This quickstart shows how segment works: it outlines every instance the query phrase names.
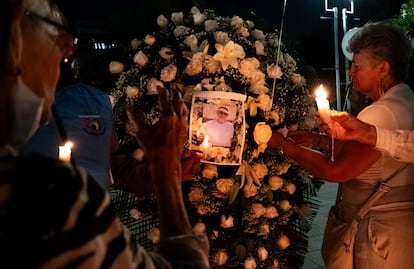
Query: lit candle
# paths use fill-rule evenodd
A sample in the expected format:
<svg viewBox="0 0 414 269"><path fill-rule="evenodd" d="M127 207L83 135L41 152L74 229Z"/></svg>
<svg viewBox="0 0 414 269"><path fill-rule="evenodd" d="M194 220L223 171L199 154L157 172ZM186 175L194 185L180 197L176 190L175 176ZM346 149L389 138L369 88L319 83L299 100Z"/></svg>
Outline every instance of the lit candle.
<svg viewBox="0 0 414 269"><path fill-rule="evenodd" d="M203 141L199 146L200 152L201 150L204 154L204 158L206 159L207 158L209 149L212 145L213 144L209 143L209 139L208 135L206 135Z"/></svg>
<svg viewBox="0 0 414 269"><path fill-rule="evenodd" d="M320 117L324 123L329 123L331 119L331 114L329 102L327 99L327 94L323 87L322 83L316 91L316 100L319 113Z"/></svg>
<svg viewBox="0 0 414 269"><path fill-rule="evenodd" d="M71 152L72 142L68 142L63 146L59 146L59 160L70 162L71 158Z"/></svg>

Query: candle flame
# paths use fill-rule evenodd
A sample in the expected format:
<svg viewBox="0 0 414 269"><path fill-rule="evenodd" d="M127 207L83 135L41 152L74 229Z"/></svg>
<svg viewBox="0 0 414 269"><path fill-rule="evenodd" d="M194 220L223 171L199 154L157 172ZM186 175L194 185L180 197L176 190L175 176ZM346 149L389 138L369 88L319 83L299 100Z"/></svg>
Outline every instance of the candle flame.
<svg viewBox="0 0 414 269"><path fill-rule="evenodd" d="M207 147L209 145L208 140L209 142L209 137L210 136L206 135L202 143L204 147Z"/></svg>
<svg viewBox="0 0 414 269"><path fill-rule="evenodd" d="M321 84L318 89L317 89L315 93L317 98L325 99L327 98L327 94L325 90L324 89L323 85Z"/></svg>
<svg viewBox="0 0 414 269"><path fill-rule="evenodd" d="M69 141L65 143L64 146L65 147L69 149L71 149L73 145L74 144L70 141Z"/></svg>

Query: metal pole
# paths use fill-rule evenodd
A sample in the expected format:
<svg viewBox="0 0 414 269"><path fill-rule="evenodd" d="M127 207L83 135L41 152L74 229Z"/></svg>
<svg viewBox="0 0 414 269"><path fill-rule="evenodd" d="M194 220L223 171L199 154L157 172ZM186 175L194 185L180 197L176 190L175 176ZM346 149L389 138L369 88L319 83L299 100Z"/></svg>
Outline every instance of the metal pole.
<svg viewBox="0 0 414 269"><path fill-rule="evenodd" d="M336 88L337 110L339 111L343 110L341 108L342 99L341 101L340 79L339 55L339 49L338 28L338 8L334 6L333 10L334 20L334 39L335 59L335 74Z"/></svg>

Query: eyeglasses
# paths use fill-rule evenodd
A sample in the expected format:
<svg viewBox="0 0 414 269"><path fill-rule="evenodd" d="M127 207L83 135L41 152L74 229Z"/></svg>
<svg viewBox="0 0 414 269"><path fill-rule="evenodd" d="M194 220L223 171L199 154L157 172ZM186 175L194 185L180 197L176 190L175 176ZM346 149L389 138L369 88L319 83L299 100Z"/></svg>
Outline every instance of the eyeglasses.
<svg viewBox="0 0 414 269"><path fill-rule="evenodd" d="M48 18L32 12L31 11L27 11L25 15L42 21L53 26L57 28L60 33L66 34L70 35L74 37L75 35L75 31L67 26L52 20Z"/></svg>
<svg viewBox="0 0 414 269"><path fill-rule="evenodd" d="M64 47L63 48L68 55L72 54L74 47L75 31L66 25L59 23L48 18L30 11L26 11L25 15L29 17L34 19L39 20L45 23L53 26L57 29L59 34L58 36L61 37L65 37Z"/></svg>

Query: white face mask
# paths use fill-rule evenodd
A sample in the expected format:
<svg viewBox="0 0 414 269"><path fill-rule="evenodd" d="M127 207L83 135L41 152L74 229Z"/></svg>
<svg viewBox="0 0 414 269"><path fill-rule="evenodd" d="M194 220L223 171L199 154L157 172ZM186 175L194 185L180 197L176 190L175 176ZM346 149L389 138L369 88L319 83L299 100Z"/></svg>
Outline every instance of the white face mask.
<svg viewBox="0 0 414 269"><path fill-rule="evenodd" d="M14 109L14 122L12 135L11 140L11 144L14 146L20 146L26 142L36 131L39 126L43 110L44 98L39 97L33 92L30 89L22 80L19 76L13 91L15 94L12 100Z"/></svg>

